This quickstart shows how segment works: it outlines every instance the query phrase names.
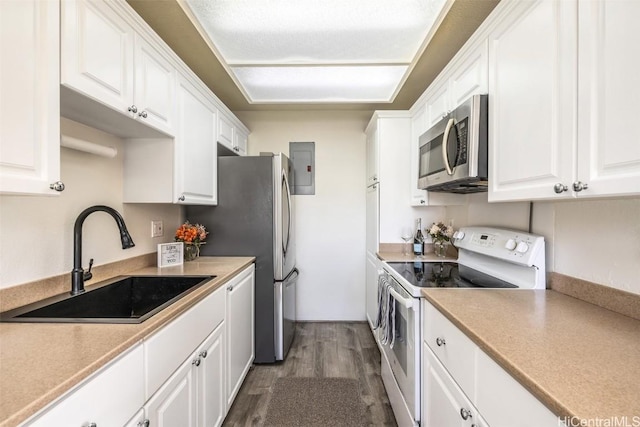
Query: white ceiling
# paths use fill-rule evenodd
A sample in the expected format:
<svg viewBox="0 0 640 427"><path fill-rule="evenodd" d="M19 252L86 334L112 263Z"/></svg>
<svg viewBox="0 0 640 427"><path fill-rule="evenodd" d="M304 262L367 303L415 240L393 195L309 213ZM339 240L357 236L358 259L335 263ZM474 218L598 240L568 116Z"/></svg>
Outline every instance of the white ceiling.
<svg viewBox="0 0 640 427"><path fill-rule="evenodd" d="M453 0L243 0L183 0L178 2L249 103L379 103L392 102L452 4Z"/></svg>

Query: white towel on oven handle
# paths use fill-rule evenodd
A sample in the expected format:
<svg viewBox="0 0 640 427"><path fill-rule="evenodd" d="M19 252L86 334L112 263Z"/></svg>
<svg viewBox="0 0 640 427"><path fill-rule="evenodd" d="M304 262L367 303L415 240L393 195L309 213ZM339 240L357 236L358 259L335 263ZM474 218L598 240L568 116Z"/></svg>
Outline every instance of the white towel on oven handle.
<svg viewBox="0 0 640 427"><path fill-rule="evenodd" d="M391 285L385 276L381 275L380 274L378 282L378 310L374 325L374 330L380 329L382 331L380 339L382 344L385 345L389 344L392 349L395 342L395 299L390 291Z"/></svg>

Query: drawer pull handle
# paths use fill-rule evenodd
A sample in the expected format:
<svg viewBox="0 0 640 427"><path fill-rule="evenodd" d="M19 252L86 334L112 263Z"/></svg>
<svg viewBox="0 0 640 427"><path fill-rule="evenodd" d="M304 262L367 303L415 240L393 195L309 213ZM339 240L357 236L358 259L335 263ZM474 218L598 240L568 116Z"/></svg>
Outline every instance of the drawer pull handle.
<svg viewBox="0 0 640 427"><path fill-rule="evenodd" d="M460 414L463 420L466 420L473 417L471 411L464 408L461 408L460 410Z"/></svg>
<svg viewBox="0 0 640 427"><path fill-rule="evenodd" d="M436 340L436 345L440 347L445 345L446 343L444 338L437 337Z"/></svg>

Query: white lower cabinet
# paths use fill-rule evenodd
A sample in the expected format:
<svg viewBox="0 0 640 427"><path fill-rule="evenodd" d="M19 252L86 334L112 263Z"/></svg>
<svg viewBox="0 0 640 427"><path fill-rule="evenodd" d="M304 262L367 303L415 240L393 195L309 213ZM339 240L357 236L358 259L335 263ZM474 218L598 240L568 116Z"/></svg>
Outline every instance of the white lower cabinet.
<svg viewBox="0 0 640 427"><path fill-rule="evenodd" d="M143 346L139 344L113 361L96 373L86 382L57 401L52 408L24 425L35 427L81 427L88 426L92 423L100 427L105 426L118 426L125 425L131 418L144 405Z"/></svg>
<svg viewBox="0 0 640 427"><path fill-rule="evenodd" d="M254 296L255 268L253 264L240 273L151 336L107 365L83 383L36 416L26 422L22 426L49 427L86 427L94 424L98 427L124 426L129 427L213 427L221 425L254 359Z"/></svg>
<svg viewBox="0 0 640 427"><path fill-rule="evenodd" d="M227 316L226 320L227 326L227 379L227 391L226 395L227 403L227 409L230 408L254 359L255 353L254 336L255 332L254 323L254 287L255 277L252 266L241 273L227 284Z"/></svg>
<svg viewBox="0 0 640 427"><path fill-rule="evenodd" d="M423 343L423 401L421 427L442 427L453 426L482 427L488 425L480 415L478 411L436 357L428 345Z"/></svg>
<svg viewBox="0 0 640 427"><path fill-rule="evenodd" d="M367 251L366 270L366 275L365 279L366 287L365 289L366 293L365 302L366 300L366 314L370 327L373 329L377 316L378 308L378 277L380 266L377 256Z"/></svg>
<svg viewBox="0 0 640 427"><path fill-rule="evenodd" d="M224 338L225 324L221 323L216 329L195 352L193 352L171 377L145 405L144 411L151 426L178 426L185 427L208 426L217 426L222 424L226 410L224 398Z"/></svg>
<svg viewBox="0 0 640 427"><path fill-rule="evenodd" d="M423 323L422 328L423 339L421 391L422 389L421 426L426 427L481 426L504 427L554 427L560 425L558 418L545 406L476 345L459 329L427 301L423 299L422 306Z"/></svg>

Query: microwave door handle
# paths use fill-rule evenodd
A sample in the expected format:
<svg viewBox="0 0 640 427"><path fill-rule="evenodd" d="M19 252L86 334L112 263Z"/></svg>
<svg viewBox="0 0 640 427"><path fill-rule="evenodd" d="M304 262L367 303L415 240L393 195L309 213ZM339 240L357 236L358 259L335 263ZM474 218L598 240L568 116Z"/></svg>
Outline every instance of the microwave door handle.
<svg viewBox="0 0 640 427"><path fill-rule="evenodd" d="M454 119L450 118L447 123L443 136L443 140L442 147L443 145L442 153L443 157L444 165L449 176L454 174L453 169L449 166L448 151L448 144L449 134L454 124Z"/></svg>

